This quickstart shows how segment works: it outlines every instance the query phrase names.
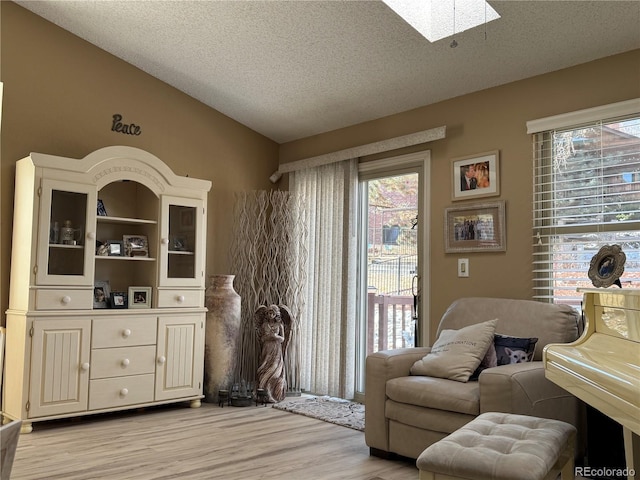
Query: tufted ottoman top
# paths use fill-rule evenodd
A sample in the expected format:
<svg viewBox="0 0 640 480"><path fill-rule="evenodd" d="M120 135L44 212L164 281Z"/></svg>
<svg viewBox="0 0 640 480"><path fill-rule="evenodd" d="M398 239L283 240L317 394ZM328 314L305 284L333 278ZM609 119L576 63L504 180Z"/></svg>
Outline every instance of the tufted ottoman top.
<svg viewBox="0 0 640 480"><path fill-rule="evenodd" d="M575 439L576 428L565 422L528 416L491 412L481 415L440 441L428 447L417 459L417 465L420 470L477 480L539 480L544 478L553 468L560 456Z"/></svg>

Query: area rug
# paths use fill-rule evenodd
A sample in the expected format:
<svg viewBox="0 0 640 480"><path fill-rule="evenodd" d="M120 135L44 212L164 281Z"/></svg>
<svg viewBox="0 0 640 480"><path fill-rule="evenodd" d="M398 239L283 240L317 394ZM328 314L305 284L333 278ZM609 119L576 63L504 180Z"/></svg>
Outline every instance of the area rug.
<svg viewBox="0 0 640 480"><path fill-rule="evenodd" d="M365 405L334 397L324 396L320 397L310 397L302 399L291 400L287 400L274 404L272 408L303 415L357 430L364 431L364 419Z"/></svg>

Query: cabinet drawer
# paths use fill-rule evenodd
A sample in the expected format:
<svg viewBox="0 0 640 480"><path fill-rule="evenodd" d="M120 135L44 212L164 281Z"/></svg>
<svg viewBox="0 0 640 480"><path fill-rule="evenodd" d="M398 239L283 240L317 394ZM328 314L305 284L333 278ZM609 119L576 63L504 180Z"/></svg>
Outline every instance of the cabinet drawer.
<svg viewBox="0 0 640 480"><path fill-rule="evenodd" d="M156 348L154 344L148 346L126 347L114 348L96 349L92 350L91 359L90 378L93 379L135 375L150 373L155 373L155 368Z"/></svg>
<svg viewBox="0 0 640 480"><path fill-rule="evenodd" d="M93 305L92 291L61 289L39 289L35 291L35 308L38 310L62 310L91 309Z"/></svg>
<svg viewBox="0 0 640 480"><path fill-rule="evenodd" d="M92 348L120 347L142 345L155 345L156 341L157 322L157 318L152 316L148 317L128 316L127 317L98 319L93 319L92 338Z"/></svg>
<svg viewBox="0 0 640 480"><path fill-rule="evenodd" d="M154 395L154 374L140 375L113 378L90 380L89 405L90 410L116 407L135 404L152 402Z"/></svg>
<svg viewBox="0 0 640 480"><path fill-rule="evenodd" d="M181 290L172 289L170 290L158 290L157 307L159 308L182 307L200 307L204 306L204 295L202 290L197 290L179 289Z"/></svg>

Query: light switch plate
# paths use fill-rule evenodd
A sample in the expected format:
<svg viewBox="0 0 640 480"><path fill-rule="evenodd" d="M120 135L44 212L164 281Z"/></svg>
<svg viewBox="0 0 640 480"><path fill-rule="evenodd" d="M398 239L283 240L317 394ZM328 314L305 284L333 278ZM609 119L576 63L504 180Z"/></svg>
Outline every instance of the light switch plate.
<svg viewBox="0 0 640 480"><path fill-rule="evenodd" d="M469 259L467 258L462 258L458 259L458 277L469 277Z"/></svg>

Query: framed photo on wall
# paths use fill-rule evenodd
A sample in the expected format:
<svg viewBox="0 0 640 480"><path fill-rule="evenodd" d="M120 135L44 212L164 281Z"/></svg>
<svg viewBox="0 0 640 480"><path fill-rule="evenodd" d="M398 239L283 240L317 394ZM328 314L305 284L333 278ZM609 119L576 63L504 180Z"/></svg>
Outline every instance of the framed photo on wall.
<svg viewBox="0 0 640 480"><path fill-rule="evenodd" d="M452 200L454 201L472 198L477 198L495 196L500 195L499 180L499 150L468 156L455 158L451 160L452 192Z"/></svg>
<svg viewBox="0 0 640 480"><path fill-rule="evenodd" d="M445 253L468 252L491 252L506 251L505 228L505 201L499 201L490 203L472 204L461 207L452 207L445 209Z"/></svg>
<svg viewBox="0 0 640 480"><path fill-rule="evenodd" d="M128 288L128 293L129 303L128 308L132 309L137 308L151 308L151 299L152 291L151 287L141 286L132 286Z"/></svg>

